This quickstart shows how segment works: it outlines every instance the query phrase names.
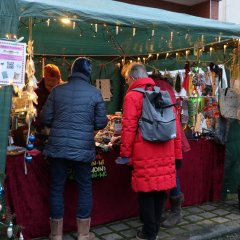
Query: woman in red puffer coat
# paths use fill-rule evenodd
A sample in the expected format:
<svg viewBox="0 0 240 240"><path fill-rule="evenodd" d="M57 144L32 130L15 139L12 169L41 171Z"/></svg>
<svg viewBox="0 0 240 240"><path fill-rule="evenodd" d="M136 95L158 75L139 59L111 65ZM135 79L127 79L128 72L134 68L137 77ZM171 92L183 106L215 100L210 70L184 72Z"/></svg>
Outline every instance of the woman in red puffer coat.
<svg viewBox="0 0 240 240"><path fill-rule="evenodd" d="M179 124L177 120L177 138L166 142L156 143L146 141L142 138L141 133L138 127L138 121L141 115L143 96L142 92L130 91L135 88L144 88L148 85L153 86L155 85L154 81L148 77L145 67L139 63L132 63L128 68L125 76L129 86L127 93L124 99L123 110L122 127L121 142L122 140L120 155L123 158L130 158L130 163L133 167L132 176L132 189L139 194L139 202L140 218L143 223L142 230L137 232L136 239L142 239L155 240L159 230L161 214L164 202L165 191L176 186L176 180L175 159L182 159L181 140Z"/></svg>

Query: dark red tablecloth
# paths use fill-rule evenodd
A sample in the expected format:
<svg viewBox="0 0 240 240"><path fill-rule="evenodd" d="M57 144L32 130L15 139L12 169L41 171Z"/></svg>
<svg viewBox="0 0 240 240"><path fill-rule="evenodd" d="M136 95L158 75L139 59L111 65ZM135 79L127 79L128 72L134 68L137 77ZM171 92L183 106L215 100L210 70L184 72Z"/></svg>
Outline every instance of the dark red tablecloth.
<svg viewBox="0 0 240 240"><path fill-rule="evenodd" d="M5 192L7 203L12 212L16 214L16 223L24 227L23 233L25 240L48 235L50 230L49 227L49 171L47 161L40 155L34 157L33 162L27 165L28 171L27 175L24 174L23 156L7 157L6 170ZM180 172L181 189L185 196L185 206L190 205L199 204L207 201L211 201L220 199L220 191L223 178L224 154L224 148L216 144L212 141L199 140L190 142L192 150L184 155L183 166ZM116 165L114 161L119 154L116 152L104 153L105 165L107 169L108 177L93 180L93 185L94 207L92 215L92 225L97 225L102 224L116 220L137 216L138 211L137 202L137 195L131 189L131 171L129 166L123 165ZM77 196L74 181L68 181L66 186L65 197L65 205L64 228L65 232L76 230L75 219L75 215Z"/></svg>

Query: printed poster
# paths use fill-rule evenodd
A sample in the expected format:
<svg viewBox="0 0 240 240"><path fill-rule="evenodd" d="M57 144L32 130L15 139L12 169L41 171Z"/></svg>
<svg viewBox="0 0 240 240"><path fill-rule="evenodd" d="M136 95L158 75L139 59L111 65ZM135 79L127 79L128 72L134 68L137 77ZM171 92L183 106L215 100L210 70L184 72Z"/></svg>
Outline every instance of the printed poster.
<svg viewBox="0 0 240 240"><path fill-rule="evenodd" d="M26 50L26 43L19 43L8 41L6 41L0 40L0 85L8 85L13 84L13 86L17 86L21 89L25 84L25 72Z"/></svg>

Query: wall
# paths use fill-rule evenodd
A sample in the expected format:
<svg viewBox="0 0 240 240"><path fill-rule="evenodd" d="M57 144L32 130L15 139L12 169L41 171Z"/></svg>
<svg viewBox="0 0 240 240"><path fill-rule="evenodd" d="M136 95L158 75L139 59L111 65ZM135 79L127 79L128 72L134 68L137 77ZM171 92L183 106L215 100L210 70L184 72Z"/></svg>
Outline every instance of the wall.
<svg viewBox="0 0 240 240"><path fill-rule="evenodd" d="M235 23L240 24L240 16L239 12L240 6L240 1L238 0L223 0L219 2L219 20L222 21L231 22Z"/></svg>
<svg viewBox="0 0 240 240"><path fill-rule="evenodd" d="M118 1L123 2L137 5L150 7L163 9L175 12L186 13L189 11L188 6L186 6L179 4L172 3L161 1L151 0L145 1L147 0L120 0Z"/></svg>
<svg viewBox="0 0 240 240"><path fill-rule="evenodd" d="M158 8L167 10L175 12L184 13L196 16L207 18L218 19L218 10L219 0L206 0L205 2L191 6L187 6L179 4L171 3L163 1L149 0L148 1L144 0L119 0L119 1L132 4L150 7Z"/></svg>

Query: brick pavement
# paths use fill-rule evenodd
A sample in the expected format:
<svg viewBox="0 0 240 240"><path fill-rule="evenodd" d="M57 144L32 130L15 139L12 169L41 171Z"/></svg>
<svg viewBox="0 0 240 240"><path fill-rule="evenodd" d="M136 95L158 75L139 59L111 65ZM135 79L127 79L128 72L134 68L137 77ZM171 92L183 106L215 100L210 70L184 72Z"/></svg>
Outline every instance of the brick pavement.
<svg viewBox="0 0 240 240"><path fill-rule="evenodd" d="M224 201L206 203L202 205L186 207L183 208L183 221L177 226L171 229L165 229L161 228L159 232L158 240L195 240L216 239L221 236L240 231L240 214L238 208L238 201L236 196ZM96 235L96 240L120 240L124 239L129 240L134 240L136 231L141 227L141 224L137 218L130 218L94 227L91 229ZM71 240L76 239L76 233L68 233L70 234L65 234L63 240ZM38 238L38 240L47 240L47 238Z"/></svg>

